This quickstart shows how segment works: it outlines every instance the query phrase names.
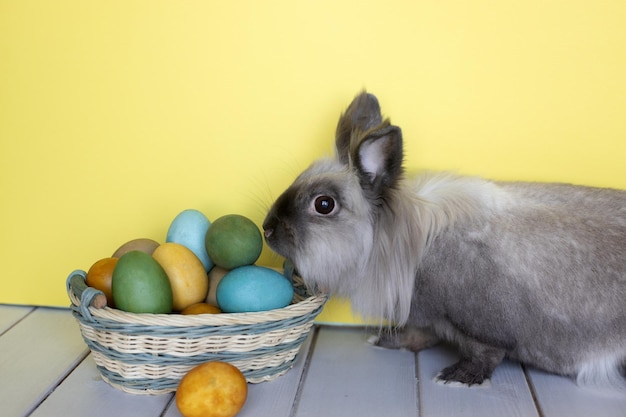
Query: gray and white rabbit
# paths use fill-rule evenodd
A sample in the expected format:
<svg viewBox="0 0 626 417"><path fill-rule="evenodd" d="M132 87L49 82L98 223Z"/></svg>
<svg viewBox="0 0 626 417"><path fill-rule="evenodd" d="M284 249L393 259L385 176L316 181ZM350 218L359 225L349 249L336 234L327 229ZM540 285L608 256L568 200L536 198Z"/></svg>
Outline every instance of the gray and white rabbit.
<svg viewBox="0 0 626 417"><path fill-rule="evenodd" d="M626 191L559 184L494 182L479 178L429 172L409 179L404 175L402 134L400 128L383 119L376 97L362 91L341 116L336 131L336 158L316 161L274 202L263 224L266 241L274 251L291 261L309 286L350 298L354 309L367 317L381 318L396 325L395 331L380 333L379 346L419 350L444 340L457 346L461 359L438 374L439 382L472 385L485 383L505 356L550 372L575 377L580 384L626 389Z"/></svg>

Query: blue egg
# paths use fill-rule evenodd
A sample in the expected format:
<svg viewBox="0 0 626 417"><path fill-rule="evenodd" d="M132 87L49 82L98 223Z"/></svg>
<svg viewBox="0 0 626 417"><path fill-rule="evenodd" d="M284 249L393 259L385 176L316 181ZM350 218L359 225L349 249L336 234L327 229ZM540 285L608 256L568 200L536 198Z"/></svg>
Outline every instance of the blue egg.
<svg viewBox="0 0 626 417"><path fill-rule="evenodd" d="M207 272L213 268L214 264L207 254L205 243L205 237L211 221L200 211L193 209L187 209L178 214L171 223L166 236L166 242L172 242L180 244L191 250L198 258L202 263Z"/></svg>
<svg viewBox="0 0 626 417"><path fill-rule="evenodd" d="M290 304L294 295L294 291L290 281L280 273L272 269L253 265L249 265L236 268L228 272L219 283L216 292L217 301L221 310L227 313L250 312L265 311L284 307Z"/></svg>

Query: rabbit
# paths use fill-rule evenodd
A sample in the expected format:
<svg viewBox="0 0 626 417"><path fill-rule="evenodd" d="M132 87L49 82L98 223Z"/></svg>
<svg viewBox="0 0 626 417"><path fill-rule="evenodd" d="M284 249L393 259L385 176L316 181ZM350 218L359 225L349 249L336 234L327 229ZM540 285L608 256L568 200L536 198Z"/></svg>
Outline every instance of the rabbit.
<svg viewBox="0 0 626 417"><path fill-rule="evenodd" d="M488 385L494 370L505 357L556 374L574 377L579 385L615 389L621 394L626 392L626 191L555 183L498 182L476 177L427 172L409 178L403 167L403 143L401 129L382 117L378 99L362 90L340 117L336 131L336 156L315 161L273 202L262 225L266 242L272 250L292 263L309 287L350 299L353 309L363 316L383 320L393 331L380 332L376 345L418 351L443 341L458 347L460 361L442 370L435 378L438 383L467 386Z"/></svg>

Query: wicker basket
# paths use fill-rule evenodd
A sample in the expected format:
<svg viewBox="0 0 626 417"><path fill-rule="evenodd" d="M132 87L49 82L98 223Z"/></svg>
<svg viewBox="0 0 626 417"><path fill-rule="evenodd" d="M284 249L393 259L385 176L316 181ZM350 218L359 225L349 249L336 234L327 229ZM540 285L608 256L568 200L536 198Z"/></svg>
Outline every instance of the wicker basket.
<svg viewBox="0 0 626 417"><path fill-rule="evenodd" d="M209 361L227 361L238 367L250 383L257 383L274 379L285 373L292 367L301 346L326 300L326 295L312 295L304 286L301 279L294 275L295 302L284 308L255 313L207 314L197 315L159 314L134 314L107 307L97 308L93 306L94 297L101 296L101 292L84 285L86 273L80 269L71 273L68 277L66 286L73 314L78 320L82 336L90 350L104 381L114 387L133 394L161 394L175 391L181 378L194 366Z"/></svg>

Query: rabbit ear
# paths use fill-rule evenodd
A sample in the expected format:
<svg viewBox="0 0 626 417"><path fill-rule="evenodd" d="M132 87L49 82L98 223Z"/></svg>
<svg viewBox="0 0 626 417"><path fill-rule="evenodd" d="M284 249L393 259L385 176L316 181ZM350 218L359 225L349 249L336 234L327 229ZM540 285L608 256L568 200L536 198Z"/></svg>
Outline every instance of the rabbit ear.
<svg viewBox="0 0 626 417"><path fill-rule="evenodd" d="M403 146L401 129L396 126L390 125L387 120L379 129L374 129L366 134L361 141L353 156L353 160L361 178L361 185L373 191L375 195L380 195L385 188L392 186L403 173Z"/></svg>
<svg viewBox="0 0 626 417"><path fill-rule="evenodd" d="M351 148L357 145L353 142L360 137L359 133L364 132L382 123L382 117L380 107L377 98L373 95L364 91L355 97L347 109L341 116L337 126L336 135L336 142L337 156L342 163L347 164L350 156Z"/></svg>

